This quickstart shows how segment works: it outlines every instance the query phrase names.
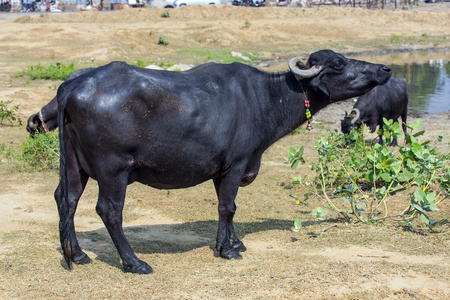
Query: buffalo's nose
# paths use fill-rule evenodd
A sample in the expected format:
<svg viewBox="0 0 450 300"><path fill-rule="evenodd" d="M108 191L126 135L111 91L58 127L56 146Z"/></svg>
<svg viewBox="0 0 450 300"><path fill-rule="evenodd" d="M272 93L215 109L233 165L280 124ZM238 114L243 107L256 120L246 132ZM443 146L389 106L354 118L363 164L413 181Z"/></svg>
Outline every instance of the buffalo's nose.
<svg viewBox="0 0 450 300"><path fill-rule="evenodd" d="M387 66L383 66L382 69L384 71L388 73L391 73L392 71L392 69L391 68Z"/></svg>

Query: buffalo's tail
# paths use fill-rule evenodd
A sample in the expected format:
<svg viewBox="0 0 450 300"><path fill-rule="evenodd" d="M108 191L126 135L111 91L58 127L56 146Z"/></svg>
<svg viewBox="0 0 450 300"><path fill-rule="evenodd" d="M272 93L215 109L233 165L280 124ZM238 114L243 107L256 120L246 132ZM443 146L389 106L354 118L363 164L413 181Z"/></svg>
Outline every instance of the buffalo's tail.
<svg viewBox="0 0 450 300"><path fill-rule="evenodd" d="M57 202L60 219L59 226L61 246L65 260L69 269L72 269L73 254L72 249L71 240L73 239L70 220L69 212L68 189L67 162L66 142L64 136L65 127L64 123L66 116L65 110L69 93L65 91L63 83L58 90L57 96L58 98L58 122L59 130L60 152L60 182L58 191L59 195L55 195Z"/></svg>

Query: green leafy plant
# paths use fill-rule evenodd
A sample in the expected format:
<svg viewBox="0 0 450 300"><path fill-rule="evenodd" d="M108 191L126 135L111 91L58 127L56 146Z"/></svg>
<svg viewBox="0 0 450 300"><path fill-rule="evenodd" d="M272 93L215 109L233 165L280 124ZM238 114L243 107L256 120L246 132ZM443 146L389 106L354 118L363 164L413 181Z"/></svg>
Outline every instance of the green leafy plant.
<svg viewBox="0 0 450 300"><path fill-rule="evenodd" d="M74 63L67 65L63 64L60 62L56 62L55 64L47 65L49 66L44 66L39 63L37 65L31 66L25 71L19 72L14 75L17 77L22 77L26 75L32 80L40 79L63 80L71 73L76 70Z"/></svg>
<svg viewBox="0 0 450 300"><path fill-rule="evenodd" d="M324 209L321 207L317 207L312 210L312 214L318 218L316 219L323 220L326 215L328 214L328 210Z"/></svg>
<svg viewBox="0 0 450 300"><path fill-rule="evenodd" d="M400 35L392 34L391 39L390 37L390 41L391 43L395 42L399 42L402 38L402 36Z"/></svg>
<svg viewBox="0 0 450 300"><path fill-rule="evenodd" d="M296 231L300 231L302 228L302 224L300 219L298 217L294 222L294 230Z"/></svg>
<svg viewBox="0 0 450 300"><path fill-rule="evenodd" d="M291 164L291 170L293 170L297 168L299 162L303 163L304 165L305 161L303 157L304 147L302 146L298 151L294 150L296 149L292 147L289 149L289 156L287 159L286 157L287 163Z"/></svg>
<svg viewBox="0 0 450 300"><path fill-rule="evenodd" d="M36 134L34 138L28 137L19 147L0 147L10 161L21 170L26 171L38 171L52 169L58 169L59 165L59 140L57 132L49 132L49 133Z"/></svg>
<svg viewBox="0 0 450 300"><path fill-rule="evenodd" d="M90 59L85 61L81 60L77 63L83 68L88 67L96 67L95 59L96 58L92 57Z"/></svg>
<svg viewBox="0 0 450 300"><path fill-rule="evenodd" d="M27 70L23 70L14 74L15 78L20 77L28 76L32 80L40 79L51 80L65 80L66 77L76 70L80 68L91 67L95 67L95 58L90 58L89 60L83 61L79 61L76 67L74 63L66 64L59 62L45 66L40 63L28 67Z"/></svg>
<svg viewBox="0 0 450 300"><path fill-rule="evenodd" d="M442 154L436 145L443 140L444 136L440 135L434 145L429 141L421 142L420 137L425 133L421 130L422 120L418 120L407 126L409 130L405 137L406 146L400 147L397 151L390 149L385 145L366 143L366 135L357 130L352 130L349 135L340 134L335 130L326 138L322 138L313 145L318 152L318 161L312 164L311 168L317 175L313 180L313 186L320 188L321 192L316 194L325 198L330 208L340 214L345 218L363 222L368 222L387 219L404 222L410 224L413 219L417 217L427 225L431 227L437 224L430 216L430 212L439 211L438 204L448 198L450 190L449 154ZM387 140L393 137L399 138L403 135L398 123L384 119L384 125L380 132ZM403 197L408 200L403 211L391 212L389 203L392 196L402 192L407 194ZM290 148L288 161L291 165L291 169L296 169L299 162L304 163L303 152ZM321 220L328 212L320 207L313 209L313 214ZM295 177L293 184L302 184L301 178Z"/></svg>
<svg viewBox="0 0 450 300"><path fill-rule="evenodd" d="M147 66L145 65L147 65L145 61L140 59L137 59L136 64L136 66L143 68Z"/></svg>
<svg viewBox="0 0 450 300"><path fill-rule="evenodd" d="M19 116L18 109L19 111L19 105L14 105L10 108L9 106L12 102L14 100L9 100L7 101L0 101L0 125L4 125L3 124L4 121L8 121L12 126L16 121L20 127L22 123L22 122Z"/></svg>
<svg viewBox="0 0 450 300"><path fill-rule="evenodd" d="M397 122L393 122L393 120L386 120L384 117L383 123L384 121L383 127L377 130L377 135L382 136L387 140L385 141L390 141L392 137L393 138L397 139L403 136L403 132L399 123Z"/></svg>
<svg viewBox="0 0 450 300"><path fill-rule="evenodd" d="M159 35L158 42L158 44L166 46L167 44L168 46L168 39L162 35Z"/></svg>
<svg viewBox="0 0 450 300"><path fill-rule="evenodd" d="M167 10L165 10L161 13L161 17L164 18L169 18L170 16L170 12Z"/></svg>

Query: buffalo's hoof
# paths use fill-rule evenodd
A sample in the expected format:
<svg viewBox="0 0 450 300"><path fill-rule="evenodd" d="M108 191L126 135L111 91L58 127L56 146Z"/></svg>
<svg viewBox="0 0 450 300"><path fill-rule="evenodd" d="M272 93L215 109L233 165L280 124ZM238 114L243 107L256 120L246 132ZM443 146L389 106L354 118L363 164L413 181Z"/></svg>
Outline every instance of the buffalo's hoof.
<svg viewBox="0 0 450 300"><path fill-rule="evenodd" d="M153 273L153 269L145 262L140 260L138 265L123 265L125 273L126 272L137 274L149 274Z"/></svg>
<svg viewBox="0 0 450 300"><path fill-rule="evenodd" d="M227 259L242 259L242 257L239 253L235 248L223 249L222 247L216 248L218 247L214 248L214 255L215 257L219 257Z"/></svg>
<svg viewBox="0 0 450 300"><path fill-rule="evenodd" d="M75 264L82 265L91 263L92 261L88 255L83 252L82 251L82 255L77 257L74 257L73 261Z"/></svg>
<svg viewBox="0 0 450 300"><path fill-rule="evenodd" d="M222 249L220 255L222 258L229 259L242 259L242 257L239 253L238 251L233 248L231 248L227 250Z"/></svg>
<svg viewBox="0 0 450 300"><path fill-rule="evenodd" d="M232 248L237 251L240 252L245 252L247 249L243 243L242 241L238 240L233 244L232 243Z"/></svg>

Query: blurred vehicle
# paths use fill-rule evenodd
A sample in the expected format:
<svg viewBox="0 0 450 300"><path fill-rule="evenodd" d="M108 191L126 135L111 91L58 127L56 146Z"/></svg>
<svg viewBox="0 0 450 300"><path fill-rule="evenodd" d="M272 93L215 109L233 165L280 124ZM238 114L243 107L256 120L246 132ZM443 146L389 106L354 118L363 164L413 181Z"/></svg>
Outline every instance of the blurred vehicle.
<svg viewBox="0 0 450 300"><path fill-rule="evenodd" d="M128 0L128 5L132 7L144 7L144 1L142 0Z"/></svg>
<svg viewBox="0 0 450 300"><path fill-rule="evenodd" d="M289 6L290 2L290 0L279 0L276 2L276 6Z"/></svg>
<svg viewBox="0 0 450 300"><path fill-rule="evenodd" d="M153 0L149 1L149 7L162 8L174 8L173 1L169 0Z"/></svg>
<svg viewBox="0 0 450 300"><path fill-rule="evenodd" d="M206 4L215 5L221 5L220 0L175 0L173 3L174 7L180 7L190 5L202 5Z"/></svg>
<svg viewBox="0 0 450 300"><path fill-rule="evenodd" d="M62 12L62 10L58 8L58 6L56 2L52 1L50 4L50 12Z"/></svg>
<svg viewBox="0 0 450 300"><path fill-rule="evenodd" d="M21 12L33 12L38 10L38 7L36 1L31 1L25 0L27 1L22 2L22 8Z"/></svg>
<svg viewBox="0 0 450 300"><path fill-rule="evenodd" d="M11 5L10 1L4 1L2 0L0 4L0 12L9 12L11 9Z"/></svg>
<svg viewBox="0 0 450 300"><path fill-rule="evenodd" d="M237 6L245 6L260 7L265 6L265 0L232 0L232 5Z"/></svg>

